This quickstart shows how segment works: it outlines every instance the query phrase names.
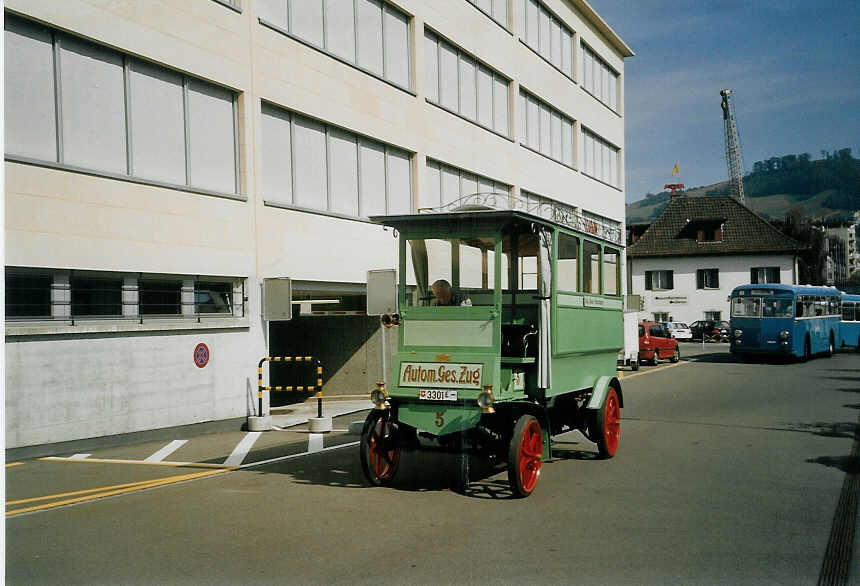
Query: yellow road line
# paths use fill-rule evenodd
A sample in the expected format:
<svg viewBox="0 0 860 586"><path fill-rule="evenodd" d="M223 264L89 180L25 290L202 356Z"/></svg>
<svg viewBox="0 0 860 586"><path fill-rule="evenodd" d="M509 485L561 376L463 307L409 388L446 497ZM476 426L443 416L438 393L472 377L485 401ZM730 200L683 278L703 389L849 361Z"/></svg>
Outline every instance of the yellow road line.
<svg viewBox="0 0 860 586"><path fill-rule="evenodd" d="M20 466L24 464L23 462L13 462L5 464L5 468Z"/></svg>
<svg viewBox="0 0 860 586"><path fill-rule="evenodd" d="M40 460L47 461L73 462L76 463L97 463L120 464L128 464L175 467L200 468L206 468L230 470L236 469L234 466L226 466L221 464L186 462L162 461L157 462L140 460L106 459L91 458L79 459L52 456L40 458Z"/></svg>
<svg viewBox="0 0 860 586"><path fill-rule="evenodd" d="M111 487L104 487L100 490L108 489L104 492L87 495L24 508L6 511L6 516L13 516L18 514L68 505L146 489L222 473L228 470L223 469L211 470L184 475L146 481L122 488L116 488L121 485ZM65 493L30 500L43 500L47 498L61 498L75 493ZM16 502L26 502L28 499ZM92 491L79 491L83 493Z"/></svg>
<svg viewBox="0 0 860 586"><path fill-rule="evenodd" d="M624 380L638 376L645 375L650 373L659 372L666 369L681 366L686 364L690 364L690 362L682 361L677 362L679 363L669 364L664 365L657 367L653 367L646 371L640 371L624 376Z"/></svg>

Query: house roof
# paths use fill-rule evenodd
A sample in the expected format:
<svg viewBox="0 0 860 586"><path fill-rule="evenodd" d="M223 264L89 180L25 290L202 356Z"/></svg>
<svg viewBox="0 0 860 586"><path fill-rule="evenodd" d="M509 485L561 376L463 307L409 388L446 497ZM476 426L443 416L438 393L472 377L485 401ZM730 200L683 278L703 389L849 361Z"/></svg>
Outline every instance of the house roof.
<svg viewBox="0 0 860 586"><path fill-rule="evenodd" d="M795 253L807 248L804 244L785 235L732 197L694 197L676 196L671 199L668 205L636 242L627 248L627 257L634 258L669 256L687 256L768 253ZM721 237L719 241L697 242L696 227L707 224L721 225Z"/></svg>

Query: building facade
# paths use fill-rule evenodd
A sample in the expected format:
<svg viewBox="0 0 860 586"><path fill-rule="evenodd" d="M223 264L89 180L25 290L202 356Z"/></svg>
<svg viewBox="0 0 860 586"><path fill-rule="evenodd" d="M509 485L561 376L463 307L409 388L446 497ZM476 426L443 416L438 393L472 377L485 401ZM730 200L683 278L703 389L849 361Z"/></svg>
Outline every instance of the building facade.
<svg viewBox="0 0 860 586"><path fill-rule="evenodd" d="M729 320L729 294L738 285L752 283L782 283L797 284L797 254L802 248L802 244L786 236L733 198L723 197L691 198L676 195L645 232L627 249L629 290L641 296L643 305L638 318L659 321L677 321L689 323L699 320Z"/></svg>
<svg viewBox="0 0 860 586"><path fill-rule="evenodd" d="M255 410L256 362L265 355L315 355L325 364L326 394L365 394L378 377L378 321L363 314L366 271L397 266L394 235L369 221L368 216L412 212L484 190L559 201L620 227L624 217L624 60L633 53L584 0L189 0L181 2L106 3L94 0L10 0L5 3L6 391L7 448L243 416ZM291 277L296 317L286 322L265 322L260 315L263 279Z"/></svg>

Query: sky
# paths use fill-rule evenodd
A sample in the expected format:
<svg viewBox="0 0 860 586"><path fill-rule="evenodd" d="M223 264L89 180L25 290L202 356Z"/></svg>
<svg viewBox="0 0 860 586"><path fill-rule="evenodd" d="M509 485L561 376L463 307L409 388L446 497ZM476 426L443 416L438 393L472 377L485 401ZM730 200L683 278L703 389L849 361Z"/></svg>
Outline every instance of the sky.
<svg viewBox="0 0 860 586"><path fill-rule="evenodd" d="M664 183L683 183L689 188L727 180L720 89L731 88L745 172L749 172L756 161L789 154L810 153L815 160L822 157L821 152L851 147L854 158L860 158L860 0L588 0L591 5L637 55L624 61L626 196L628 203L663 190ZM670 175L676 161L679 165L679 175Z"/></svg>

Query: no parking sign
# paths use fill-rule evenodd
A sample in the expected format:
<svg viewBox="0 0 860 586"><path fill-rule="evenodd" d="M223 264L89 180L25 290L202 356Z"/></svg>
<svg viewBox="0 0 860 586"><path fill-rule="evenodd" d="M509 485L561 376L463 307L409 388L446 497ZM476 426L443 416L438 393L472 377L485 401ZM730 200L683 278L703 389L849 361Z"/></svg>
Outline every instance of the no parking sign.
<svg viewBox="0 0 860 586"><path fill-rule="evenodd" d="M197 367L202 368L206 366L209 360L210 356L210 352L206 344L200 343L195 347L194 354L194 362Z"/></svg>

